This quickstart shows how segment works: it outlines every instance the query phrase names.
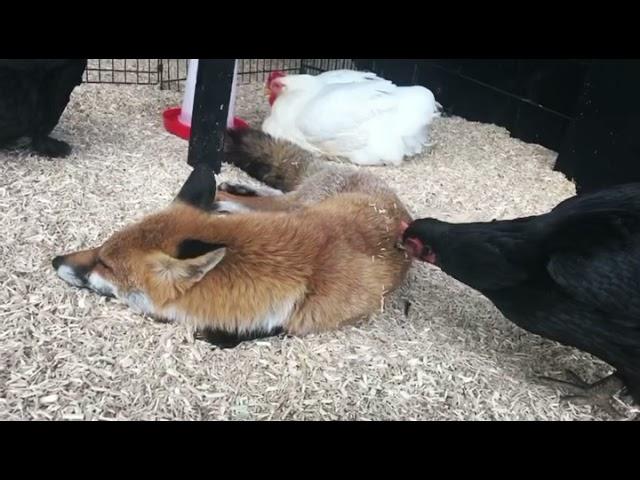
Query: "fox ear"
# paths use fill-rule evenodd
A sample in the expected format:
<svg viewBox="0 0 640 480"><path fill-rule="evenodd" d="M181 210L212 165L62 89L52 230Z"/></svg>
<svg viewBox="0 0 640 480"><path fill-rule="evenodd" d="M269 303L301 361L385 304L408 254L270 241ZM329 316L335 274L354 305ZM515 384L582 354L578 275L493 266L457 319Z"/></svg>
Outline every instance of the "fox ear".
<svg viewBox="0 0 640 480"><path fill-rule="evenodd" d="M204 164L196 164L177 196L175 200L181 201L194 207L204 210L208 210L212 208L216 192L216 182L215 175L211 168Z"/></svg>
<svg viewBox="0 0 640 480"><path fill-rule="evenodd" d="M162 303L175 299L187 291L200 281L223 260L226 254L226 248L222 247L195 257L183 259L173 257L163 252L157 252L153 254L149 260L151 269L152 279L155 289L163 298Z"/></svg>

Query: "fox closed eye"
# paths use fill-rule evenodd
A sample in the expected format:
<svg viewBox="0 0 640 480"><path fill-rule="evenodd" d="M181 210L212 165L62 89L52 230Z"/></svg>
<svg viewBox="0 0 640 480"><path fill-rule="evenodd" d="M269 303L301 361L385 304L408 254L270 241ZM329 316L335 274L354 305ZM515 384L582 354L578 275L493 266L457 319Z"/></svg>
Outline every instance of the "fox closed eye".
<svg viewBox="0 0 640 480"><path fill-rule="evenodd" d="M106 269L110 271L112 271L113 270L111 266L110 265L106 263L100 258L98 258L98 264L100 265Z"/></svg>

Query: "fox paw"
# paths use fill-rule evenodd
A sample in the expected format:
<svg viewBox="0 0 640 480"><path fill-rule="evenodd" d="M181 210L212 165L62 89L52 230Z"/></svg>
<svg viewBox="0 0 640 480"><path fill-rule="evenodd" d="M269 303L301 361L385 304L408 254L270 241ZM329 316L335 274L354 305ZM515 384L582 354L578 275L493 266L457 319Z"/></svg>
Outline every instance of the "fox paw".
<svg viewBox="0 0 640 480"><path fill-rule="evenodd" d="M218 186L218 190L232 195L241 196L259 196L257 191L247 186L239 184L235 184L224 182Z"/></svg>

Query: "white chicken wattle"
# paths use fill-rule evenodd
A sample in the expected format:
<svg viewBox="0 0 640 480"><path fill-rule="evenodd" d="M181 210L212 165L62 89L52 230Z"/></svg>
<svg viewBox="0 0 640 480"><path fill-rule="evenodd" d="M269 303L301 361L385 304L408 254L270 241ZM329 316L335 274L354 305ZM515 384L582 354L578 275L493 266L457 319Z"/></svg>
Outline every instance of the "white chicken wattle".
<svg viewBox="0 0 640 480"><path fill-rule="evenodd" d="M422 86L400 87L372 73L347 70L337 70L323 73L317 76L272 74L267 84L273 109L262 125L263 131L275 137L288 140L307 150L328 156L343 157L357 165L399 165L404 157L419 153L428 140L429 126L434 118L439 116L440 107L431 91Z"/></svg>

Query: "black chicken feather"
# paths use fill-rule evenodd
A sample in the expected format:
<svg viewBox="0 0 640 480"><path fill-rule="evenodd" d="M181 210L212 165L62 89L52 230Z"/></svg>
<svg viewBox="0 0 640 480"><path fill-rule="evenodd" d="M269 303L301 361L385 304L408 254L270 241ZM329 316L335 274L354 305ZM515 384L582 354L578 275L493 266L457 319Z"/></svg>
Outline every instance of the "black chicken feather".
<svg viewBox="0 0 640 480"><path fill-rule="evenodd" d="M73 89L80 84L87 63L87 59L0 59L0 147L6 147L22 137L30 137L33 150L42 155L54 157L66 156L71 150L70 146L64 142L51 138L49 135L56 126L69 101Z"/></svg>
<svg viewBox="0 0 640 480"><path fill-rule="evenodd" d="M640 263L640 184L629 184L567 199L546 214L517 219L478 223L452 224L432 219L418 219L404 232L404 240L414 238L435 254L435 263L446 273L484 294L509 319L526 330L595 355L615 368L636 401L640 402Z"/></svg>

